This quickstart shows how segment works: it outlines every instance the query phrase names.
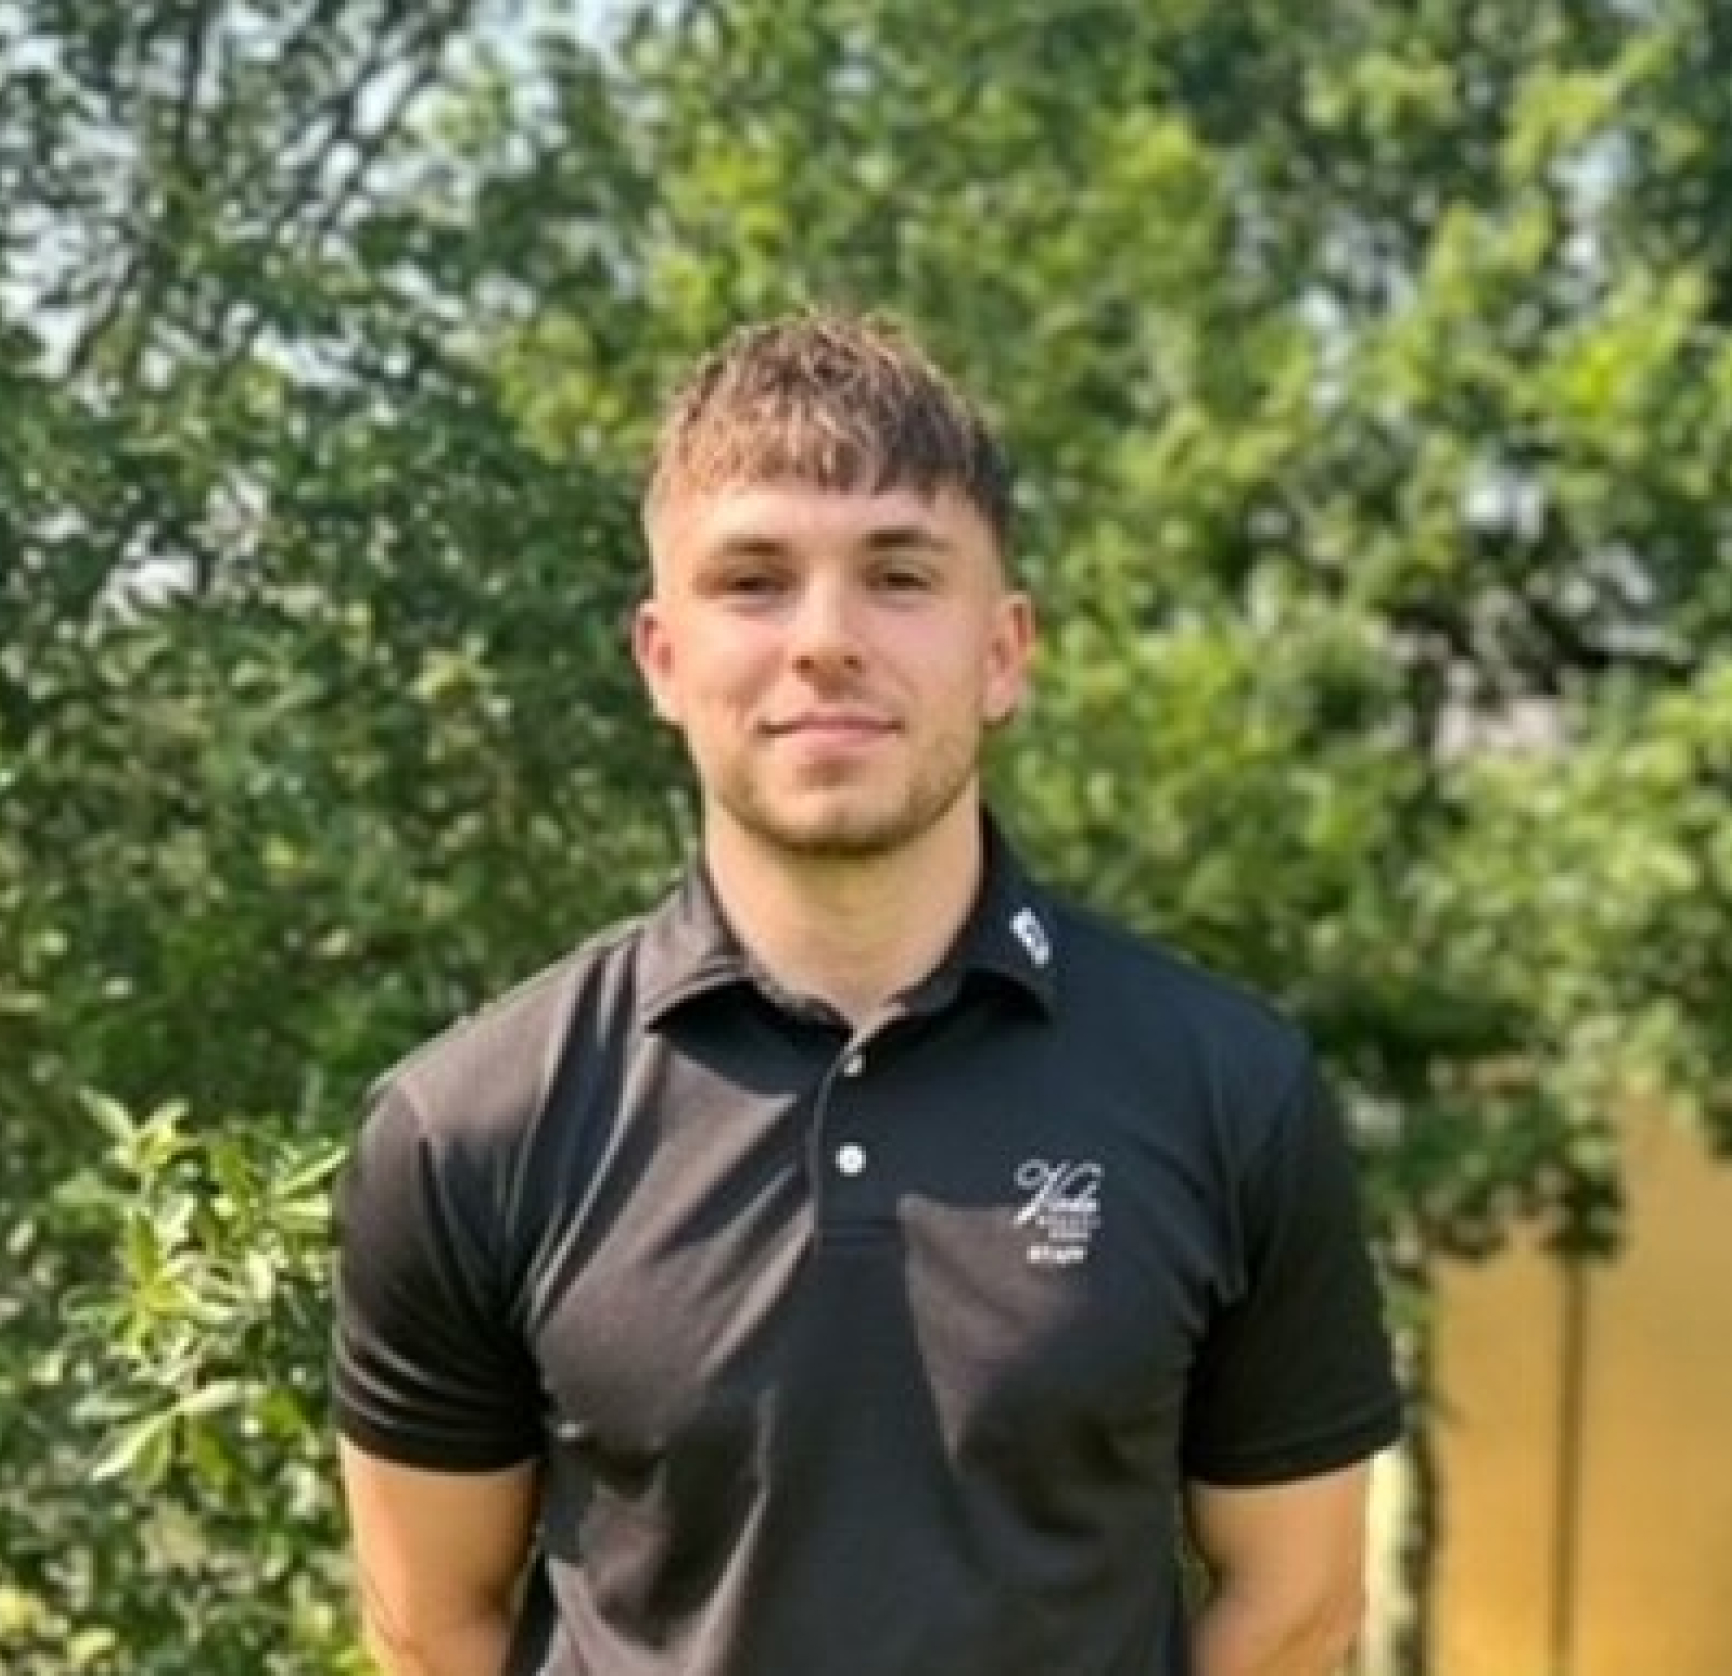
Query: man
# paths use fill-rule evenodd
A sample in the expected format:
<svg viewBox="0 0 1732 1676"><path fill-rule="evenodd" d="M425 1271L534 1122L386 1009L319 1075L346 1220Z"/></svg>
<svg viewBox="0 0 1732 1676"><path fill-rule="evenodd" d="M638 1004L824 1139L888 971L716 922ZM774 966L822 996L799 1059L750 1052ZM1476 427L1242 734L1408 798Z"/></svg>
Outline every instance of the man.
<svg viewBox="0 0 1732 1676"><path fill-rule="evenodd" d="M683 734L702 794L702 852L678 892L645 919L601 935L383 1080L344 1190L334 1394L369 1640L396 1676L1321 1676L1343 1657L1359 1616L1367 1459L1397 1434L1397 1406L1344 1150L1301 1036L1251 998L1039 889L980 804L982 737L1015 713L1028 679L1033 611L1008 574L1009 483L999 449L974 410L908 340L870 320L811 315L745 331L699 368L663 429L644 508L654 585L635 622L635 653L658 714ZM1194 1621L1182 1613L1174 1534L1180 1509L1212 1585Z"/></svg>

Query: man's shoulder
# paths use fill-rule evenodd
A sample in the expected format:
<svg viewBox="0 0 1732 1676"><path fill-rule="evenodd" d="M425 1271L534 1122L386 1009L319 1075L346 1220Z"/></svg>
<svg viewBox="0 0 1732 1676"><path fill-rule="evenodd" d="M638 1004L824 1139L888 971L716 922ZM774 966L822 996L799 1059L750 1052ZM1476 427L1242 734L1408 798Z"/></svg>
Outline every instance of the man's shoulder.
<svg viewBox="0 0 1732 1676"><path fill-rule="evenodd" d="M1048 895L1062 953L1065 992L1073 1011L1091 1019L1122 1022L1138 1031L1176 1032L1194 1048L1256 1065L1268 1074L1295 1073L1311 1052L1304 1029L1269 997L1248 984L1200 962L1165 939L1057 894Z"/></svg>
<svg viewBox="0 0 1732 1676"><path fill-rule="evenodd" d="M543 1105L569 1049L580 1036L601 1036L631 1019L635 982L633 954L648 916L638 915L595 930L566 954L454 1021L392 1065L374 1083L374 1099L391 1090L414 1106L424 1119L489 1127L525 1117Z"/></svg>

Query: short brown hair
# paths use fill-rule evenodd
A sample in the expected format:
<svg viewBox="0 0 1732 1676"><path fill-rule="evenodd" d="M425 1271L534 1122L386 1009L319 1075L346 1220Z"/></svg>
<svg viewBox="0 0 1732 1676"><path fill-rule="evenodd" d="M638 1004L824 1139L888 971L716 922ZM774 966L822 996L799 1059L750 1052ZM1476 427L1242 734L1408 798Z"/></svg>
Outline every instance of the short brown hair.
<svg viewBox="0 0 1732 1676"><path fill-rule="evenodd" d="M655 446L644 504L646 521L666 496L677 489L707 489L742 483L794 482L841 490L911 487L925 494L951 487L969 500L991 528L1001 552L1009 553L1012 475L1005 454L979 410L898 325L881 316L815 310L744 327L701 361L671 403Z"/></svg>

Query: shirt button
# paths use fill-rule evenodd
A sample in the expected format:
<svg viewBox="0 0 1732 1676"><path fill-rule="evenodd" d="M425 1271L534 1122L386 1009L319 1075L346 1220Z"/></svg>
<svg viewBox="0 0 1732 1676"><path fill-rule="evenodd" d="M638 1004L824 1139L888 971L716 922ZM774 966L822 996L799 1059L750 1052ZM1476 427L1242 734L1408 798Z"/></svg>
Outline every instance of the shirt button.
<svg viewBox="0 0 1732 1676"><path fill-rule="evenodd" d="M839 1147L835 1156L836 1166L843 1175L852 1177L860 1175L866 1167L867 1157L864 1148L854 1143L848 1143Z"/></svg>
<svg viewBox="0 0 1732 1676"><path fill-rule="evenodd" d="M865 1062L863 1054L856 1052L848 1054L842 1065L842 1074L847 1077L857 1077L863 1072Z"/></svg>

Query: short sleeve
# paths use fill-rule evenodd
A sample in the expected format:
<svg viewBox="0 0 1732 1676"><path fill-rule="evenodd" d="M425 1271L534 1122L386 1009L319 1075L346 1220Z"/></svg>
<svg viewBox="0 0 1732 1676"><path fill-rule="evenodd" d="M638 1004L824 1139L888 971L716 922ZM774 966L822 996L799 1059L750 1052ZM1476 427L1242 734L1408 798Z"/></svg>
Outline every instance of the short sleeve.
<svg viewBox="0 0 1732 1676"><path fill-rule="evenodd" d="M1204 1334L1187 1397L1182 1463L1188 1476L1209 1483L1247 1486L1288 1481L1348 1466L1397 1440L1401 1430L1401 1405L1375 1277L1363 1231L1352 1159L1341 1125L1310 1058L1247 1171L1239 1204L1247 1281L1242 1294L1220 1309Z"/></svg>
<svg viewBox="0 0 1732 1676"><path fill-rule="evenodd" d="M541 1446L540 1408L533 1365L511 1321L497 1254L502 1242L490 1212L498 1201L478 1160L429 1133L407 1092L387 1083L369 1112L339 1187L336 1209L335 1309L332 1342L332 1400L337 1430L359 1448L401 1464L448 1471L495 1471L533 1457Z"/></svg>

